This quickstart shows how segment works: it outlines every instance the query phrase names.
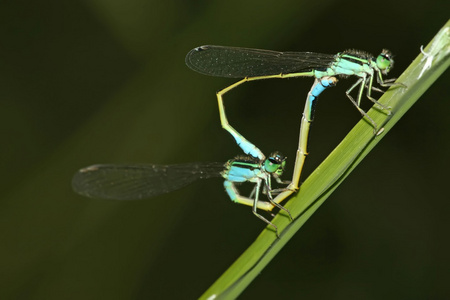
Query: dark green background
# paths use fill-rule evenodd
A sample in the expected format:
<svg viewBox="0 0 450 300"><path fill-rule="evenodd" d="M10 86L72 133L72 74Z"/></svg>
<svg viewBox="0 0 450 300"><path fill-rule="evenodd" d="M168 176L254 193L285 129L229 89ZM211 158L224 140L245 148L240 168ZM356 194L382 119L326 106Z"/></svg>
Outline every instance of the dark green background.
<svg viewBox="0 0 450 300"><path fill-rule="evenodd" d="M230 137L220 126L214 93L234 81L203 76L188 69L184 64L184 56L193 47L209 44L262 48L275 50L335 53L352 47L376 54L385 46L395 54L395 66L389 77L398 77L447 20L450 9L449 1L234 1L143 1L4 1L0 2L0 128L1 132L0 269L0 299L192 299L201 295L258 235L265 225L251 214L250 208L232 204L224 193L221 179L198 182L185 189L147 201L121 202L87 199L73 193L70 186L71 177L77 169L95 163L143 162L169 164L196 161L225 161L241 152ZM449 178L449 72L439 79L242 295L243 299L440 299L449 297L448 193L445 189ZM290 79L249 83L227 95L226 103L231 123L267 154L277 148L293 161L303 103L313 79ZM361 117L343 94L355 79L345 80L321 97L311 135L305 177L320 163Z"/></svg>

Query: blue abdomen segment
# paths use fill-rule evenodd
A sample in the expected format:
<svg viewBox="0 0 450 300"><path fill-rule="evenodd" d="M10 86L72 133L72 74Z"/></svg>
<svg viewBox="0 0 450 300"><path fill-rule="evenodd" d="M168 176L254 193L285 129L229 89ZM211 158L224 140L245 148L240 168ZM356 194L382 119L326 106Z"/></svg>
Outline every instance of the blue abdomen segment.
<svg viewBox="0 0 450 300"><path fill-rule="evenodd" d="M239 134L231 133L235 140L238 146L242 149L245 154L250 155L253 157L261 159L261 160L264 159L264 155L262 154L261 150L257 148L254 144L251 143L242 136Z"/></svg>
<svg viewBox="0 0 450 300"><path fill-rule="evenodd" d="M333 77L325 77L320 79L320 84L317 84L311 92L310 98L313 97L315 98L310 100L315 100L326 88L334 86L336 82L336 79Z"/></svg>
<svg viewBox="0 0 450 300"><path fill-rule="evenodd" d="M307 102L309 105L308 109L306 112L305 118L309 121L307 122L312 122L315 109L316 101L322 92L326 89L330 87L334 87L337 82L337 81L336 77L332 77L326 76L322 78L321 77L319 84L315 84L315 85L308 95Z"/></svg>
<svg viewBox="0 0 450 300"><path fill-rule="evenodd" d="M225 190L232 202L238 202L238 195L236 190L234 187L233 182L229 181L230 180L225 180L224 182L224 186Z"/></svg>

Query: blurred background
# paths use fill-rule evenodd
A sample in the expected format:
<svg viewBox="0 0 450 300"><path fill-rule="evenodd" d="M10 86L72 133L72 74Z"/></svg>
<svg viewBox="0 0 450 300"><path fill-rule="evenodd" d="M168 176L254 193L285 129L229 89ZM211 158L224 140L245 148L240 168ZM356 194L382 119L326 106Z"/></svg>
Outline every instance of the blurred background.
<svg viewBox="0 0 450 300"><path fill-rule="evenodd" d="M96 163L147 163L170 164L200 161L225 161L241 153L231 137L220 127L215 93L235 80L203 76L188 69L184 63L185 54L196 46L211 44L259 48L283 51L306 51L336 53L353 47L375 54L388 47L395 55L395 66L388 77L398 77L449 18L450 4L446 0L377 2L373 1L212 1L94 0L90 1L4 1L0 3L0 127L2 140L0 177L0 299L194 299L200 296L247 247L264 228L264 224L252 215L250 208L231 203L224 191L221 178L205 180L178 191L149 200L124 202L88 199L75 194L71 188L71 178L78 169ZM448 193L444 190L448 183L450 126L449 77L447 72L428 91L326 202L242 295L242 299L350 299L443 299L449 297ZM293 163L304 100L313 80L307 79L271 80L245 84L226 96L227 113L232 124L266 153L280 149ZM344 95L355 79L349 79L321 96L311 133L308 158L303 179L324 159L361 117Z"/></svg>

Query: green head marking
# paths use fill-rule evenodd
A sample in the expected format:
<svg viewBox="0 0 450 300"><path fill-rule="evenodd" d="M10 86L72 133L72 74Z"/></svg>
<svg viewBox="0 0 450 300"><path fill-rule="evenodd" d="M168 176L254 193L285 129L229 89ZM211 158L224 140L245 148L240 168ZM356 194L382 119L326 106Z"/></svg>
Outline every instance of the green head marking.
<svg viewBox="0 0 450 300"><path fill-rule="evenodd" d="M394 62L392 54L389 50L385 49L383 49L383 51L378 56L376 60L376 64L379 69L381 70L382 74L386 75L390 70L393 66Z"/></svg>
<svg viewBox="0 0 450 300"><path fill-rule="evenodd" d="M264 162L264 168L266 172L277 174L275 175L280 176L283 174L284 168L286 164L286 157L285 157L281 154L277 152L274 153L269 156Z"/></svg>

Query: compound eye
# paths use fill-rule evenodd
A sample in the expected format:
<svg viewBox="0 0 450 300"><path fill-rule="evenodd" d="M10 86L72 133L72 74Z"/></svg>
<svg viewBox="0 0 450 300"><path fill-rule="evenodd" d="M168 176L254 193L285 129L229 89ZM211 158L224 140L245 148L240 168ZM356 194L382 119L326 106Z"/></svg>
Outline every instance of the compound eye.
<svg viewBox="0 0 450 300"><path fill-rule="evenodd" d="M385 50L383 50L381 54L377 57L376 62L377 67L381 70L383 74L387 74L392 67L393 65L393 60L392 56L389 51Z"/></svg>
<svg viewBox="0 0 450 300"><path fill-rule="evenodd" d="M264 166L265 170L270 173L272 173L276 172L279 168L281 164L276 158L272 157L271 157L267 159L266 160Z"/></svg>
<svg viewBox="0 0 450 300"><path fill-rule="evenodd" d="M270 173L274 173L280 177L283 173L286 163L286 157L277 152L273 153L270 157L265 160L264 165L265 170Z"/></svg>

